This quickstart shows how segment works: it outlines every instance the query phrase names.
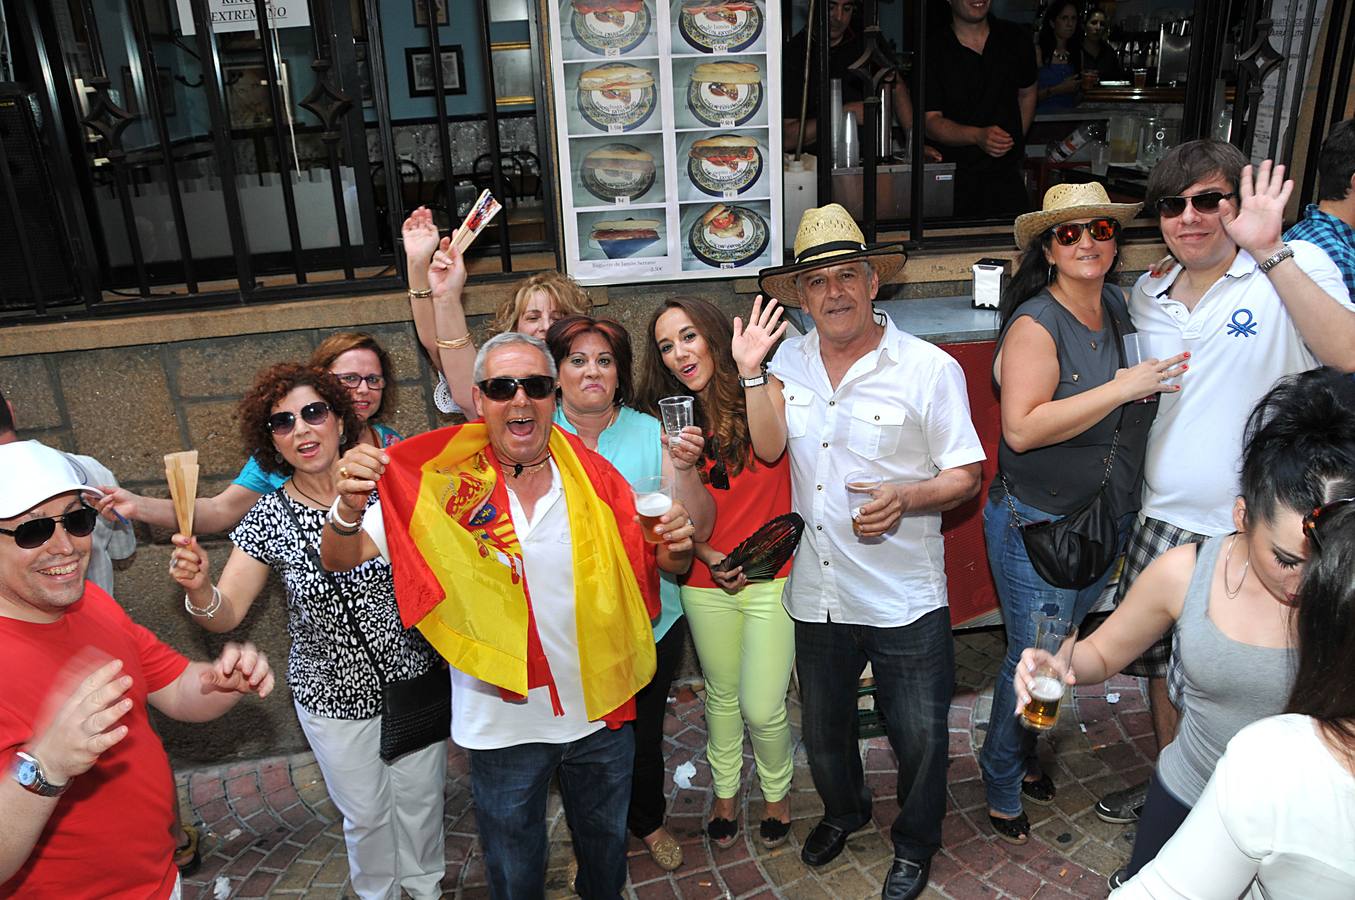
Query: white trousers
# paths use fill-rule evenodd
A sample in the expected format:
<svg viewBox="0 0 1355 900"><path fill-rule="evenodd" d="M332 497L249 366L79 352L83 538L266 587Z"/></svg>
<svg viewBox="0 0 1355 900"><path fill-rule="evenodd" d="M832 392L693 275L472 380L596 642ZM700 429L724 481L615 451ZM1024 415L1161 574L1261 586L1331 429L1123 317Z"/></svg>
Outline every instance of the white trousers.
<svg viewBox="0 0 1355 900"><path fill-rule="evenodd" d="M417 900L441 897L441 881L445 873L443 808L447 755L447 743L439 742L387 764L379 758L381 716L360 720L343 720L316 716L296 705L297 715L325 780L328 793L343 817L352 888L361 900L399 900L401 887Z"/></svg>

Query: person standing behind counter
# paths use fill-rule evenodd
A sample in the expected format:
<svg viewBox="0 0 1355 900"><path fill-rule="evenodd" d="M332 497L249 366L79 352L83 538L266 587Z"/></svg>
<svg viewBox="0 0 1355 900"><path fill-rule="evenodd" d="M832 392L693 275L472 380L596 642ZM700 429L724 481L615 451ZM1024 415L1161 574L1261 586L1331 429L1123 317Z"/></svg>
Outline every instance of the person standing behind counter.
<svg viewBox="0 0 1355 900"><path fill-rule="evenodd" d="M926 77L926 132L928 139L944 145L944 159L956 163L954 212L957 217L1021 214L1032 208L1021 169L1026 137L1035 113L1037 72L1034 50L1027 33L1018 25L990 16L991 0L950 0L952 20L932 35Z"/></svg>

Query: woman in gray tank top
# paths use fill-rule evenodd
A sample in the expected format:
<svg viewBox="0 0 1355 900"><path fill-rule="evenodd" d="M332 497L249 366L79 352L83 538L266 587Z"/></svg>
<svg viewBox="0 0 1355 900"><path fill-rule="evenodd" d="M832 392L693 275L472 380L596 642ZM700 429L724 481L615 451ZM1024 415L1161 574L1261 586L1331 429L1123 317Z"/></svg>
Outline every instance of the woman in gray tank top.
<svg viewBox="0 0 1355 900"><path fill-rule="evenodd" d="M1157 406L1132 402L1175 388L1162 384L1181 357L1122 368L1121 335L1134 331L1121 289L1106 280L1118 262L1120 224L1136 215L1140 204L1112 204L1099 183L1051 187L1041 210L1016 219L1016 240L1026 252L1000 307L1002 326L993 374L1001 389L1002 432L997 471L983 515L987 552L1006 628L1007 651L995 685L993 709L1006 709L1013 701L1012 678L1020 652L1034 641L1032 613L1047 612L1079 622L1104 587L1105 576L1078 591L1045 583L1029 561L1018 525L1068 515L1096 495L1106 475L1106 458L1114 453L1107 488L1124 533L1137 506L1146 435ZM1031 828L1022 802L1049 803L1054 799L1055 783L1038 766L1035 736L1008 717L993 715L980 756L991 826L1008 843L1026 843Z"/></svg>
<svg viewBox="0 0 1355 900"><path fill-rule="evenodd" d="M1095 684L1115 675L1169 629L1173 629L1183 677L1183 708L1176 739L1161 752L1142 816L1129 866L1112 875L1112 888L1151 860L1184 820L1203 790L1228 742L1244 725L1283 712L1294 674L1292 609L1307 552L1302 517L1333 499L1355 495L1355 386L1349 378L1326 368L1284 378L1254 408L1246 428L1240 494L1234 506L1235 532L1197 545L1187 544L1167 551L1143 571L1122 603L1098 629L1074 647L1069 683ZM1027 649L1015 677L1018 709L1030 700L1030 674L1041 654Z"/></svg>

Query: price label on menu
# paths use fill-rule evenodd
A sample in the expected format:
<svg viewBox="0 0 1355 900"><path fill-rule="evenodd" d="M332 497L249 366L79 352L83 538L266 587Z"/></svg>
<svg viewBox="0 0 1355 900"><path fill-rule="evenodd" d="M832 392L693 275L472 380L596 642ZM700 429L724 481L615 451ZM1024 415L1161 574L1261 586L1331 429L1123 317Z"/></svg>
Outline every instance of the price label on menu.
<svg viewBox="0 0 1355 900"><path fill-rule="evenodd" d="M609 134L620 134L624 133L624 126L615 123L609 125L607 130Z"/></svg>
<svg viewBox="0 0 1355 900"><path fill-rule="evenodd" d="M629 196L618 196L614 198L615 206L629 206L631 201Z"/></svg>
<svg viewBox="0 0 1355 900"><path fill-rule="evenodd" d="M733 119L720 119L720 127L725 128L729 128L736 127L737 122Z"/></svg>
<svg viewBox="0 0 1355 900"><path fill-rule="evenodd" d="M728 44L714 44L711 49L713 53L728 53Z"/></svg>
<svg viewBox="0 0 1355 900"><path fill-rule="evenodd" d="M738 190L725 190L721 193L724 199L736 199L739 195Z"/></svg>
<svg viewBox="0 0 1355 900"><path fill-rule="evenodd" d="M727 262L725 263L721 263L720 266L721 269L732 269L736 268L736 264Z"/></svg>
<svg viewBox="0 0 1355 900"><path fill-rule="evenodd" d="M619 47L611 47L605 49L605 56L608 58L616 58L621 55Z"/></svg>

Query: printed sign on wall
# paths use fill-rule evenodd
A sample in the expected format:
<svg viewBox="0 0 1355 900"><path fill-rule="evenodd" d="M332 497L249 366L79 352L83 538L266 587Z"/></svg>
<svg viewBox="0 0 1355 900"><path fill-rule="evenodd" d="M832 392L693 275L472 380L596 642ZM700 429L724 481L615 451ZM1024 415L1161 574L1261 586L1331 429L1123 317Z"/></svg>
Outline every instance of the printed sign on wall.
<svg viewBox="0 0 1355 900"><path fill-rule="evenodd" d="M561 200L568 272L585 284L749 275L781 261L780 107L779 4L758 0L552 0L549 19Z"/></svg>

